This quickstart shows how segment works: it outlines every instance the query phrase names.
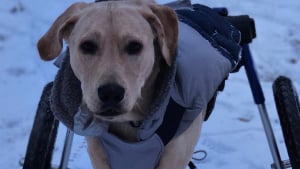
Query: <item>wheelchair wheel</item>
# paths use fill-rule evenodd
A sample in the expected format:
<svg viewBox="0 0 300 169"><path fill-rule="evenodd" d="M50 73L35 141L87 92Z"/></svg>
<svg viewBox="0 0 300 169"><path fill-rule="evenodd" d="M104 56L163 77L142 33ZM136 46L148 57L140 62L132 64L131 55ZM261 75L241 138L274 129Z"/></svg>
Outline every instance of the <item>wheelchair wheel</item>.
<svg viewBox="0 0 300 169"><path fill-rule="evenodd" d="M49 98L51 90L53 84L49 83L44 89L38 106L33 125L29 139L26 153L24 161L23 169L51 169L51 161L58 127L58 120L55 119L50 109L50 103Z"/></svg>
<svg viewBox="0 0 300 169"><path fill-rule="evenodd" d="M299 99L296 91L292 84L291 80L286 77L280 76L275 81L273 84L273 92L277 110L279 117L287 149L291 164L293 169L300 169L300 114Z"/></svg>

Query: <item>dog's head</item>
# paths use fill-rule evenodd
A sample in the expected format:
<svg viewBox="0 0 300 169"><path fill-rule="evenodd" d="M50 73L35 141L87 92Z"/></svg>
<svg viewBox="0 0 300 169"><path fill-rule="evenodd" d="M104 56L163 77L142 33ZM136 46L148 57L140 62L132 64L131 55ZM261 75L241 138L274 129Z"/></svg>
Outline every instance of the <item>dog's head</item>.
<svg viewBox="0 0 300 169"><path fill-rule="evenodd" d="M38 41L38 48L41 58L45 60L51 60L58 56L62 49L63 39L68 43L70 51L70 64L75 75L81 83L82 97L82 103L96 116L104 120L117 121L132 121L141 120L142 117L140 113L133 110L139 103L146 81L153 75L153 71L157 56L156 48L159 48L160 57L167 65L171 65L174 59L177 45L178 28L176 15L171 8L148 3L128 1L110 1L112 2L84 3L77 3L69 7L54 23L45 35Z"/></svg>

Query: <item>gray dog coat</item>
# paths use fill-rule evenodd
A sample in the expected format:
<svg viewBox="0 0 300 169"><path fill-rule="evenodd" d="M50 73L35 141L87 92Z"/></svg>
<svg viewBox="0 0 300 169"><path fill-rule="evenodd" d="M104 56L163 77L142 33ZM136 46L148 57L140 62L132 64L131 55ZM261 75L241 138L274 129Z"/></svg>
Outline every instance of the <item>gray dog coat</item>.
<svg viewBox="0 0 300 169"><path fill-rule="evenodd" d="M233 52L226 49L224 43L219 43L218 38L208 38L208 34L203 34L185 22L184 17L179 20L179 39L176 60L172 66L166 66L158 78L159 84L156 89L155 98L148 113L148 116L138 125L137 142L126 142L114 135L108 132L109 124L93 117L81 103L82 96L80 82L75 76L70 65L69 56L68 51L61 64L60 68L54 81L50 98L51 104L51 108L56 118L77 134L85 136L93 136L98 138L99 142L104 148L109 164L112 169L154 169L158 162L166 144L159 135L158 130L167 119L165 114L171 102L179 106L183 112L175 132L170 138L176 137L185 131L190 126L193 121L206 107L209 101L214 95L222 81L227 78L228 74L232 71L235 60L230 58L238 58L239 52ZM232 27L231 35L239 36L239 32ZM231 41L237 46L239 39L235 40ZM218 37L218 33L216 29L213 36Z"/></svg>

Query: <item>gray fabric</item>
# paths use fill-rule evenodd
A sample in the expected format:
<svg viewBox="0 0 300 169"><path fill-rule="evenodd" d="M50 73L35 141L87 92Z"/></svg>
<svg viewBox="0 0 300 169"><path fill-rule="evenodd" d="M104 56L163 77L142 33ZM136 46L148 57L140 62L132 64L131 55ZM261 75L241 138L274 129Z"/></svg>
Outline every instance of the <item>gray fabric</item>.
<svg viewBox="0 0 300 169"><path fill-rule="evenodd" d="M84 110L88 108L85 106L80 106L77 113L75 114L74 118L74 122L73 131L77 134L85 136L94 136L101 137L102 133L108 131L108 124L100 120L101 119L94 118L90 111Z"/></svg>
<svg viewBox="0 0 300 169"><path fill-rule="evenodd" d="M54 62L54 65L59 68L60 68L66 55L68 55L68 51L69 53L68 49L66 50L65 50L59 54L59 55Z"/></svg>
<svg viewBox="0 0 300 169"><path fill-rule="evenodd" d="M154 169L159 160L164 147L164 146L159 137L155 134L146 140L134 143L128 143L121 140L115 136L107 132L102 134L102 136L98 138L100 142L103 146L107 156L109 165L113 169Z"/></svg>
<svg viewBox="0 0 300 169"><path fill-rule="evenodd" d="M205 39L196 31L192 28L184 23L180 22L179 25L179 36L177 60L177 71L176 73L175 82L172 87L171 96L179 105L186 108L182 121L177 132L177 135L183 132L192 122L196 117L207 105L210 100L213 96L221 82L228 76L232 68L231 62L225 57Z"/></svg>

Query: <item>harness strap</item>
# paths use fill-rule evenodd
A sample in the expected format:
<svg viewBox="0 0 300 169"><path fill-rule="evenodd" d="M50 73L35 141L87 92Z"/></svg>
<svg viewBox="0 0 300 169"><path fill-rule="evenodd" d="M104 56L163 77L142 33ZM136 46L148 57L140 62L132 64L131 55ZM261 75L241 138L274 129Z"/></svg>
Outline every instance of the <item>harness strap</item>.
<svg viewBox="0 0 300 169"><path fill-rule="evenodd" d="M172 139L176 132L178 128L184 112L185 112L185 108L176 103L171 97L170 100L167 106L167 107L163 121L159 128L157 129L156 133L161 139L165 146L171 139Z"/></svg>

